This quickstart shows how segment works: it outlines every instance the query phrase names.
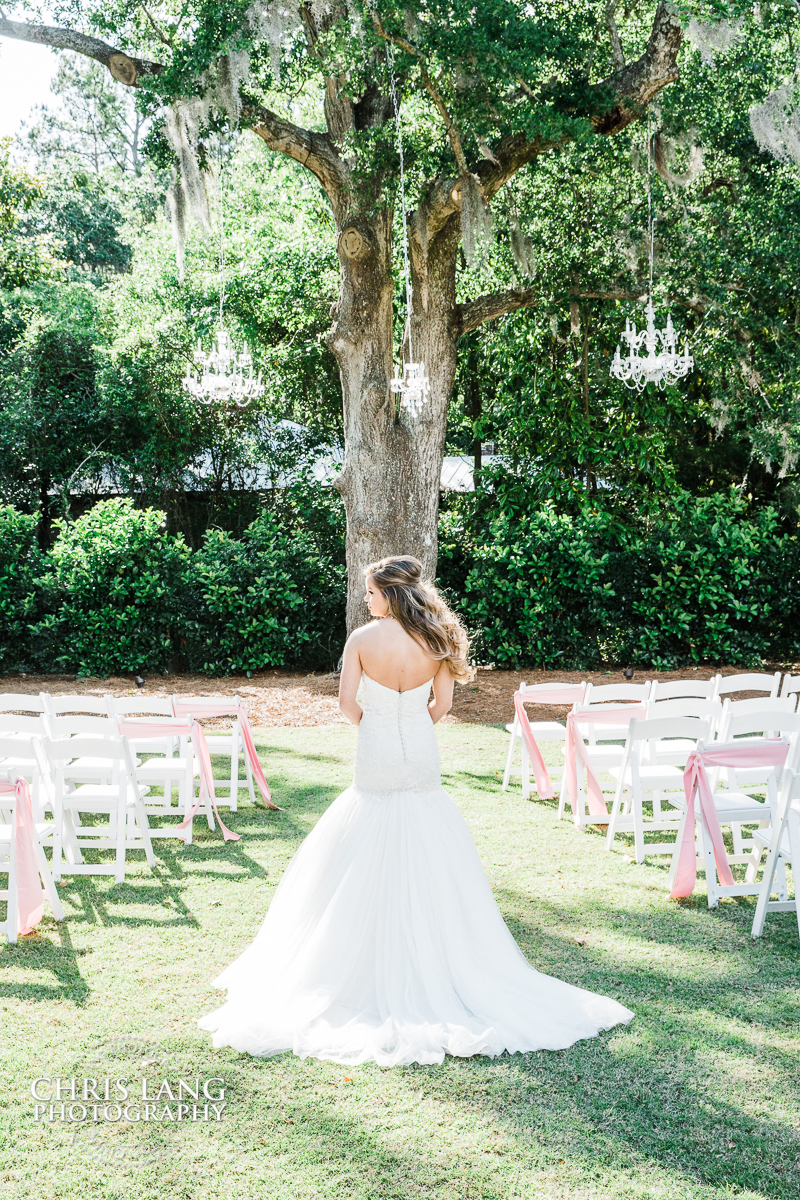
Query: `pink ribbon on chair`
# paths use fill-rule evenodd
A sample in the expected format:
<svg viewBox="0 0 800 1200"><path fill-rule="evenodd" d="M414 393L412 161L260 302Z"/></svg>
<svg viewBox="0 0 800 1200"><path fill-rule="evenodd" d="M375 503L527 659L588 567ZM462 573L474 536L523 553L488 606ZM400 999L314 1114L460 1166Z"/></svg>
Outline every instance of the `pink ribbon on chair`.
<svg viewBox="0 0 800 1200"><path fill-rule="evenodd" d="M148 719L127 719L118 721L120 734L132 740L152 738L190 736L200 770L200 783L198 799L192 810L176 828L183 829L189 825L198 812L205 797L209 797L225 841L233 841L240 840L240 835L228 829L222 821L217 808L212 765L203 729L197 721L181 723L174 721L161 722Z"/></svg>
<svg viewBox="0 0 800 1200"><path fill-rule="evenodd" d="M20 935L29 934L42 918L44 909L43 891L35 851L35 830L29 784L24 778L18 778L16 782L0 781L0 794L14 793L16 799L12 828L12 837L15 843L17 891L17 928Z"/></svg>
<svg viewBox="0 0 800 1200"><path fill-rule="evenodd" d="M774 739L766 739L757 743L739 744L735 742L721 744L690 754L684 770L684 789L687 807L687 818L684 825L675 881L669 899L684 898L692 894L696 880L695 820L694 813L695 795L700 794L700 817L711 839L719 878L723 885L732 886L734 882L725 850L718 818L706 771L706 766L741 767L777 766L785 763L789 750L787 742Z"/></svg>
<svg viewBox="0 0 800 1200"><path fill-rule="evenodd" d="M210 718L221 716L238 716L241 725L247 758L254 777L267 807L276 811L281 811L271 800L271 793L258 757L250 726L246 707L243 703L235 704L229 701L191 697L185 700L173 697L173 706L176 717L187 716Z"/></svg>
<svg viewBox="0 0 800 1200"><path fill-rule="evenodd" d="M577 758L580 758L586 772L589 814L595 816L609 816L599 781L587 753L587 748L575 723L616 725L627 730L627 723L631 720L646 717L647 708L645 704L633 703L619 706L599 706L577 713L570 713L567 718L565 765L567 783L573 815L576 813L577 795Z"/></svg>
<svg viewBox="0 0 800 1200"><path fill-rule="evenodd" d="M552 799L554 794L550 777L535 739L525 707L526 702L544 705L571 705L581 700L585 694L585 684L577 684L559 688L546 688L539 692L517 691L514 695L515 712L528 753L536 784L537 793L541 799Z"/></svg>

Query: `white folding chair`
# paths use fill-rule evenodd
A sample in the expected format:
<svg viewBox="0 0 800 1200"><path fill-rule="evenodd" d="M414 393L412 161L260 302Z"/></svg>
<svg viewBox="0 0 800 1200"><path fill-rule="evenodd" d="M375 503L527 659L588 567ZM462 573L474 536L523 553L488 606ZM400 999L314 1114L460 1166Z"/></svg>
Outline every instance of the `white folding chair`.
<svg viewBox="0 0 800 1200"><path fill-rule="evenodd" d="M706 699L713 702L717 697L718 682L721 676L715 676L707 680L700 679L696 677L667 681L653 680L649 700L656 702L678 699Z"/></svg>
<svg viewBox="0 0 800 1200"><path fill-rule="evenodd" d="M606 839L606 849L610 851L618 834L633 831L636 862L644 863L646 854L673 854L674 838L680 823L680 814L671 806L665 809L662 802L683 791L683 770L678 766L661 760L670 756L669 746L671 742L681 745L675 756L685 758L708 733L710 719L691 716L665 716L655 719L631 720L621 765L610 769L617 783ZM670 832L673 836L669 842L645 843L645 833ZM644 805L647 801L653 808L649 821L645 818ZM674 702L667 701L653 707L657 709ZM692 749L685 750L687 743Z"/></svg>
<svg viewBox="0 0 800 1200"><path fill-rule="evenodd" d="M15 819L17 802L14 793L4 793L0 797L0 874L7 874L7 888L0 890L0 901L6 900L6 919L0 923L0 930L11 944L18 941L18 901L17 842ZM40 839L33 829L33 848L42 888L42 898L49 900L56 921L64 920L64 913ZM0 771L0 779L11 784L15 784L20 775L12 768Z"/></svg>
<svg viewBox="0 0 800 1200"><path fill-rule="evenodd" d="M772 825L785 766L793 766L798 749L798 735L800 731L800 714L773 711L763 714L741 715L730 724L727 742L740 740L749 745L756 746L765 739L753 736L763 731L765 721L770 731L776 731L789 745L789 753L785 765L755 769L717 768L708 772L709 783L719 827L730 827L733 840L733 853L727 857L730 864L747 864L746 881L727 885L720 884L712 846L704 831L700 813L699 797L695 797L694 814L687 814L684 796L669 797L669 802L683 813L667 884L671 891L678 869L680 845L685 821L694 819L696 828L698 864L705 872L709 908L716 907L722 896L743 896L757 894L758 886L752 881L758 853L752 837L744 838L742 825L755 825L763 830ZM728 787L718 788L722 769L726 771ZM697 749L706 749L701 741Z"/></svg>
<svg viewBox="0 0 800 1200"><path fill-rule="evenodd" d="M779 696L783 697L800 693L800 675L793 676L787 672L783 679Z"/></svg>
<svg viewBox="0 0 800 1200"><path fill-rule="evenodd" d="M143 850L151 869L155 864L144 801L145 791L138 783L131 747L125 738L107 737L44 738L44 747L53 777L53 803L55 826L53 861L53 876L57 881L65 874L114 875L117 882L124 881L127 851ZM115 850L115 865L84 863L82 851L88 848ZM77 862L64 864L62 851L65 825L78 849ZM73 818L88 815L106 817L105 824L77 824ZM76 765L81 759L87 763L85 782ZM98 782L97 763L106 764L100 774L111 782Z"/></svg>
<svg viewBox="0 0 800 1200"><path fill-rule="evenodd" d="M724 697L736 692L745 691L755 691L762 692L773 698L777 697L781 680L780 670L771 675L764 673L742 673L729 676L717 676L718 681L717 696Z"/></svg>
<svg viewBox="0 0 800 1200"><path fill-rule="evenodd" d="M227 789L230 795L221 797L217 794L217 807L227 805L232 812L238 809L238 794L241 789L248 789L251 803L255 804L255 794L251 768L245 749L244 739L237 709L243 703L238 695L229 701L227 697L213 696L189 696L181 695L171 697L173 702L180 701L183 713L187 711L186 706L191 704L192 700L211 702L217 705L230 703L229 713L221 714L232 717L232 727L228 732L220 734L206 733L205 737L211 756L221 756L229 759L229 776L220 778L215 775L215 788ZM239 780L239 755L244 755L245 779Z"/></svg>
<svg viewBox="0 0 800 1200"><path fill-rule="evenodd" d="M134 764L137 778L146 793L145 808L149 816L173 816L177 814L173 802L173 787L178 791L178 811L182 817L187 817L194 807L194 789L195 763L191 740L178 734L155 739L145 727L140 737L131 732L131 727L136 724L137 718L126 717L125 722L127 737L137 757ZM192 823L180 830L176 825L150 827L150 838L181 838L186 845L192 842ZM169 716L148 714L162 726L172 726L177 730L186 729L187 721ZM207 797L204 806L210 829L214 827L210 801ZM155 786L164 789L161 796L154 795L152 790ZM137 758L140 751L151 755L142 761ZM145 718L139 718L144 727L151 723ZM180 747L176 756L173 752L176 741Z"/></svg>
<svg viewBox="0 0 800 1200"><path fill-rule="evenodd" d="M760 937L763 933L766 915L771 912L795 912L800 936L800 907L798 903L798 877L800 873L800 774L788 768L784 773L779 801L772 826L767 829L759 829L754 832L754 856L760 861L754 866L753 877L757 874L762 854L766 849L767 855L757 893L758 897L751 932L753 938ZM793 868L794 897L789 900L786 873L786 866ZM774 893L778 899L771 899Z"/></svg>
<svg viewBox="0 0 800 1200"><path fill-rule="evenodd" d="M511 774L521 774L523 799L529 799L531 794L530 765L528 752L520 727L520 723L515 711L514 721L506 725L506 729L512 735L508 751L501 790L507 791ZM527 685L522 681L517 692L523 696L526 703L535 703L541 706L548 706L548 692L574 690L575 702L579 701L585 693L586 683L574 684L567 681L535 685ZM529 722L531 731L537 744L550 741L564 742L566 735L566 725L558 720ZM521 765L519 769L513 767L518 741L521 748ZM562 771L552 772L558 777Z"/></svg>

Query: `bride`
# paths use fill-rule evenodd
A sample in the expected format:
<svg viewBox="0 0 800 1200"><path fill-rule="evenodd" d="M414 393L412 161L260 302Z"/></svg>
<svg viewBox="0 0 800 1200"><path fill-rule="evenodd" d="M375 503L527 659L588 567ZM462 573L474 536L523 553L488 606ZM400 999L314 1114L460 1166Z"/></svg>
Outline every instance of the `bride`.
<svg viewBox="0 0 800 1200"><path fill-rule="evenodd" d="M621 1004L538 972L528 964L502 919L467 825L442 787L434 724L451 708L454 681L471 679L465 630L432 586L421 579L421 564L410 556L386 558L366 569L366 599L373 621L350 635L344 652L340 689L340 711L359 728L353 784L333 802L291 860L255 940L214 982L228 992L226 1004L198 1022L214 1034L213 1043L264 1057L286 1051L350 1065L370 1061L383 1065L442 1063L445 1054L465 1056L564 1048L633 1017ZM361 684L363 709L356 699Z"/></svg>

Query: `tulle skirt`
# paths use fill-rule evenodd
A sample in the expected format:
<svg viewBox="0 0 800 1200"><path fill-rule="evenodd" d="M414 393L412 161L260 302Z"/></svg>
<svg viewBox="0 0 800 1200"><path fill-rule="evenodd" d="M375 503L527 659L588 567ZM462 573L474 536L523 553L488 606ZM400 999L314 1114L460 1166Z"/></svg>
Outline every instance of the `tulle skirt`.
<svg viewBox="0 0 800 1200"><path fill-rule="evenodd" d="M502 919L466 823L444 789L372 792L353 786L338 796L300 847L286 871L254 942L213 983L227 990L227 1002L198 1022L201 1028L214 1032L213 1043L265 1057L287 1051L350 1065L371 1061L382 1065L442 1063L445 1055L465 1056L564 1048L632 1018L633 1014L615 1000L580 989L530 967Z"/></svg>

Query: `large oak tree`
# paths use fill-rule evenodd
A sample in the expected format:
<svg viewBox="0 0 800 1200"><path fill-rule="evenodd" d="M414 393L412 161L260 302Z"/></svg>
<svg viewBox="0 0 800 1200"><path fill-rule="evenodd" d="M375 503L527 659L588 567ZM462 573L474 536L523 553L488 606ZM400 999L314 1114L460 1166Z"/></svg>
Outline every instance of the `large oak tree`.
<svg viewBox="0 0 800 1200"><path fill-rule="evenodd" d="M143 111L165 110L180 173L174 204L203 206L196 193L205 163L208 130L228 122L251 131L271 149L295 159L320 182L334 215L341 284L327 339L341 372L346 445L343 467L337 481L347 511L348 626L362 621L362 567L387 553L414 552L432 575L436 569L438 495L447 411L461 337L484 322L538 301L535 286L458 297L457 278L462 248L472 266L489 229L492 201L516 173L574 138L613 135L641 116L664 87L677 79L682 20L672 0L627 6L627 24L617 27L617 0L421 0L413 5L355 0L270 0L266 3L166 0L155 8L124 0L96 6L90 1L51 7L57 25L0 20L0 34L75 52L103 63L117 81L138 90ZM395 278L399 167L390 84L391 57L407 122L408 213L414 357L424 361L432 384L429 399L417 419L400 409L390 387L398 332Z"/></svg>

